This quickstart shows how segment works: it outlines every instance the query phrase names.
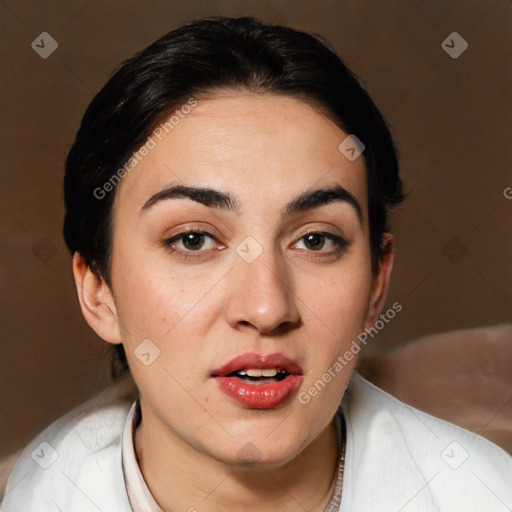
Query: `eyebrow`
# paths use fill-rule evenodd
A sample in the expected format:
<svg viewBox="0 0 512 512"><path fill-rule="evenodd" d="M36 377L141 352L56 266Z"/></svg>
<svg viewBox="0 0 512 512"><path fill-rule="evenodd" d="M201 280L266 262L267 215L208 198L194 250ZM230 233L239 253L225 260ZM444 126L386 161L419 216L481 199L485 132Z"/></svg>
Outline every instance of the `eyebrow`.
<svg viewBox="0 0 512 512"><path fill-rule="evenodd" d="M164 189L150 197L143 205L141 211L147 210L159 202L165 200L181 198L187 198L211 208L216 208L228 211L235 211L239 209L239 204L237 200L228 193L209 188L179 185L175 185ZM295 198L282 210L281 216L285 217L304 212L339 201L345 202L352 206L356 212L360 222L362 222L362 207L356 198L347 190L338 184L327 188L306 191Z"/></svg>
<svg viewBox="0 0 512 512"><path fill-rule="evenodd" d="M145 203L141 210L143 211L148 209L157 203L163 200L182 198L187 198L204 205L208 207L213 207L230 211L238 209L237 201L227 193L208 188L177 185L164 189L150 197Z"/></svg>
<svg viewBox="0 0 512 512"><path fill-rule="evenodd" d="M306 211L338 201L346 202L354 208L361 223L363 217L362 208L359 202L350 192L340 185L336 185L328 188L307 191L291 201L282 212L283 217Z"/></svg>

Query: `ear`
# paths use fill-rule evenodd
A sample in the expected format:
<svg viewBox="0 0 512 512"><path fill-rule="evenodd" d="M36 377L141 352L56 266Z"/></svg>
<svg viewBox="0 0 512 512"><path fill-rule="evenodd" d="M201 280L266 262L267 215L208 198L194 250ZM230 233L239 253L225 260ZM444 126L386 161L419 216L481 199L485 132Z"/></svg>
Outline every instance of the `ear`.
<svg viewBox="0 0 512 512"><path fill-rule="evenodd" d="M365 324L365 328L371 327L377 321L385 303L388 291L394 256L393 250L394 244L394 236L390 233L384 233L382 239L382 254L379 260L378 269L373 278L371 295L369 305L367 316Z"/></svg>
<svg viewBox="0 0 512 512"><path fill-rule="evenodd" d="M115 302L111 291L103 278L93 272L80 254L75 252L73 258L73 272L80 304L83 315L90 326L103 340L113 344L117 344L121 343L121 334Z"/></svg>

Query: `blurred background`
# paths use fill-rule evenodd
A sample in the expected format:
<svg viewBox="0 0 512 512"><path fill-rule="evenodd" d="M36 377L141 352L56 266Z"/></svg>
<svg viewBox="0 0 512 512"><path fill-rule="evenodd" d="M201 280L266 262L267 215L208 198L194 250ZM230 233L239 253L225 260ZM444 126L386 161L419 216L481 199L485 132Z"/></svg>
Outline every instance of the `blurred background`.
<svg viewBox="0 0 512 512"><path fill-rule="evenodd" d="M297 0L149 0L143 1L125 0L4 0L0 2L0 111L1 115L0 220L0 378L0 457L24 446L30 438L58 416L111 384L108 345L96 337L81 317L71 272L71 260L60 234L63 216L62 183L64 161L86 107L119 63L170 30L196 17L254 15L265 21L323 34L358 76L390 122L401 154L402 172L410 198L391 218L396 239L396 257L388 308L397 301L404 307L369 343L362 357L385 353L422 336L451 330L511 322L512 302L512 4L511 0Z"/></svg>

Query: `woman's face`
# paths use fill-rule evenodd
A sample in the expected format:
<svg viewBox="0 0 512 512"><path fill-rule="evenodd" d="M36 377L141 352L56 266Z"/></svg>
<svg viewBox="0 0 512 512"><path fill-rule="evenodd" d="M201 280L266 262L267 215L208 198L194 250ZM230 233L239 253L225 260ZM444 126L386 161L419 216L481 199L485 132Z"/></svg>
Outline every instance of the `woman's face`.
<svg viewBox="0 0 512 512"><path fill-rule="evenodd" d="M369 241L366 172L362 156L350 162L337 147L348 135L309 105L287 96L226 93L203 99L168 132L152 138L157 143L117 187L113 218L112 288L115 299L115 309L130 368L140 391L144 422L180 443L228 464L238 464L248 456L269 467L285 464L325 431L343 395L357 358L335 372L332 366L375 318L378 296L385 283L371 272ZM330 369L333 377L306 401L304 395Z"/></svg>

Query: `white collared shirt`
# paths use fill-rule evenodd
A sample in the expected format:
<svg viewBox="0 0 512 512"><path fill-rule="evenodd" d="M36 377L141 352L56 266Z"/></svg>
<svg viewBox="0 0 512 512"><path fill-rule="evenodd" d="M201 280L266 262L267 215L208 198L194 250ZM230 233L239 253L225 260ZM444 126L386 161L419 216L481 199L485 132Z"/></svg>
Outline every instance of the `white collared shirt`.
<svg viewBox="0 0 512 512"><path fill-rule="evenodd" d="M404 512L510 512L512 508L512 457L499 447L482 437L408 406L371 384L356 373L353 377L341 405L346 424L347 440L341 505L333 510L365 512L387 512L394 510ZM54 422L25 447L10 474L0 512L152 512L161 510L151 494L138 466L133 441L133 433L137 420L135 403L119 400L91 408L89 401Z"/></svg>
<svg viewBox="0 0 512 512"><path fill-rule="evenodd" d="M131 407L124 426L122 442L122 457L123 471L126 487L132 510L135 512L164 512L153 497L142 475L138 462L134 446L135 446L134 439L135 430L140 420L140 404L138 398Z"/></svg>

